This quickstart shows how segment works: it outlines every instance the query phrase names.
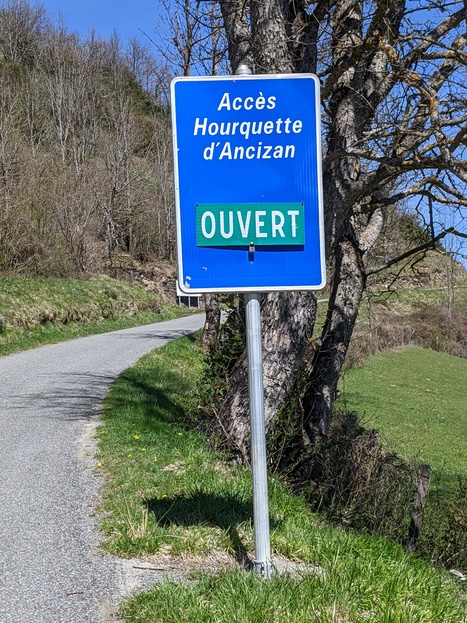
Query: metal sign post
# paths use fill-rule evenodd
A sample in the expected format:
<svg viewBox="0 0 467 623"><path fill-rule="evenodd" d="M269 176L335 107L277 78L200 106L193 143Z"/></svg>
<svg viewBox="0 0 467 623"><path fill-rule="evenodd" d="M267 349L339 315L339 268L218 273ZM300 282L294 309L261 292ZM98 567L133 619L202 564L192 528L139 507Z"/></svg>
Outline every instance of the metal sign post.
<svg viewBox="0 0 467 623"><path fill-rule="evenodd" d="M254 565L255 571L267 578L271 578L272 572L270 545L270 535L268 497L266 447L264 416L262 349L260 307L260 298L257 293L245 294L246 307L247 349L249 389L251 440L251 462L253 486L253 505L255 548L255 560Z"/></svg>
<svg viewBox="0 0 467 623"><path fill-rule="evenodd" d="M266 578L271 578L273 570L271 560L269 514L267 475L266 439L265 435L263 378L260 297L258 293L245 293L245 305L249 393L250 417L251 459L253 493L253 517L255 548L254 571ZM237 71L237 75L247 75L251 73L248 66L240 65Z"/></svg>

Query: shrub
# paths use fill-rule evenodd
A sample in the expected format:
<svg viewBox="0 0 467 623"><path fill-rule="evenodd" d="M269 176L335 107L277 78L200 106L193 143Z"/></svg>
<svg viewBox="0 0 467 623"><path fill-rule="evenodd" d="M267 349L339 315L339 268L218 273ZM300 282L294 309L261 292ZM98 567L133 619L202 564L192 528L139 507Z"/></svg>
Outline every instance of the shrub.
<svg viewBox="0 0 467 623"><path fill-rule="evenodd" d="M291 480L294 486L305 491L313 510L319 512L329 520L349 529L378 534L407 547L417 485L418 465L399 456L382 443L377 430L363 428L356 414L344 412L336 415L328 434L309 454L306 461L295 468ZM422 513L423 521L412 550L420 557L434 564L467 573L467 482L463 479L448 479L445 475L435 474L430 484Z"/></svg>
<svg viewBox="0 0 467 623"><path fill-rule="evenodd" d="M467 480L461 477L453 478L449 480L439 474L435 474L432 480L425 510L423 529L418 542L417 554L432 563L450 569L455 569L467 575Z"/></svg>
<svg viewBox="0 0 467 623"><path fill-rule="evenodd" d="M344 413L335 417L328 434L315 449L309 459L310 470L308 476L309 498L314 509L323 512L328 519L339 523L346 527L363 531L380 533L398 542L403 542L407 539L413 501L416 476L416 467L380 444L378 430L365 430L360 424L356 415L352 413Z"/></svg>
<svg viewBox="0 0 467 623"><path fill-rule="evenodd" d="M459 305L446 306L442 304L431 304L419 302L416 306L414 311L404 315L398 315L385 311L380 311L372 323L365 319L360 322L346 356L345 370L364 365L368 357L384 350L392 350L409 345L414 345L463 358L467 358L467 317L465 306Z"/></svg>

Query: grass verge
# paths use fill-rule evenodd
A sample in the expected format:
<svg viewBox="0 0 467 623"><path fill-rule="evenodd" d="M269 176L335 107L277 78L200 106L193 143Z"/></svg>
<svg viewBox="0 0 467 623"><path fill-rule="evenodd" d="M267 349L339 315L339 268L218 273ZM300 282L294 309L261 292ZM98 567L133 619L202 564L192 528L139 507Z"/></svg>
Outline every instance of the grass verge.
<svg viewBox="0 0 467 623"><path fill-rule="evenodd" d="M175 305L170 307L162 306L160 298L156 293L147 291L136 283L103 277L90 279L33 279L0 277L0 320L2 327L0 334L0 356L46 344L56 343L74 338L147 324L177 317L188 313Z"/></svg>
<svg viewBox="0 0 467 623"><path fill-rule="evenodd" d="M187 558L196 557L198 566L203 567L202 558L228 553L233 561L253 557L251 478L249 470L228 462L220 453L211 451L204 435L194 429L189 413L196 408L196 387L202 372L202 360L194 336L171 343L146 357L120 377L109 393L99 432L99 468L105 471L103 522L106 550L121 556L141 556L156 562L160 556L169 554L178 558L181 569L185 566ZM275 560L284 559L306 563L310 566L310 573L277 577L266 582L236 566L213 573L202 572L190 577L187 584L168 580L126 603L121 612L126 622L255 623L285 622L462 623L465 616L465 604L450 576L405 553L402 549L381 538L359 535L326 525L310 512L304 501L288 492L275 477L269 483L271 542Z"/></svg>

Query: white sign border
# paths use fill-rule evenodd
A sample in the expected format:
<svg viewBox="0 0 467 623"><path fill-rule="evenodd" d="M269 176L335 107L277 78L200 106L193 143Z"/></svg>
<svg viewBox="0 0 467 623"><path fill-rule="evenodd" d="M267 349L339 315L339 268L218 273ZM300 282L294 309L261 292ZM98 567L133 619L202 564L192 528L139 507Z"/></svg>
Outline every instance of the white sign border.
<svg viewBox="0 0 467 623"><path fill-rule="evenodd" d="M324 223L324 211L322 169L321 117L319 113L321 105L320 98L320 84L319 79L315 74L309 73L299 74L264 74L213 76L186 76L174 78L171 83L171 102L174 182L176 217L177 265L177 274L178 286L184 295L192 295L212 293L262 293L288 291L315 291L323 289L326 284L326 269ZM197 287L192 289L183 283L183 262L181 224L180 187L178 164L178 148L175 97L175 87L178 82L193 82L226 81L226 82L269 79L273 80L290 79L313 79L316 85L315 93L316 126L317 166L318 192L318 218L321 271L321 283L317 285L278 286L222 287Z"/></svg>

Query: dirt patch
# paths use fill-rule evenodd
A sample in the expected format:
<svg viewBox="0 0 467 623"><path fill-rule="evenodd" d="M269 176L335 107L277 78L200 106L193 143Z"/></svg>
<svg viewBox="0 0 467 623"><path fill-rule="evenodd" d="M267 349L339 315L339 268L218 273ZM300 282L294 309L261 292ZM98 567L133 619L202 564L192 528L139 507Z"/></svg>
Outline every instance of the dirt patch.
<svg viewBox="0 0 467 623"><path fill-rule="evenodd" d="M254 552L242 553L241 560L226 552L215 552L208 556L185 556L177 557L164 552L145 557L136 567L145 570L152 570L180 577L180 575L188 576L192 573L200 571L215 573L225 570L232 570L239 567L250 572L254 566ZM273 555L271 561L274 572L280 575L289 575L296 576L308 573L322 573L321 569L315 565L291 560L284 557Z"/></svg>
<svg viewBox="0 0 467 623"><path fill-rule="evenodd" d="M162 551L155 554L144 557L141 561L141 568L146 569L152 569L172 575L180 576L180 574L187 575L194 572L203 571L214 573L223 570L235 568L238 564L235 557L226 552L217 552L213 553L208 556L174 556L166 552Z"/></svg>
<svg viewBox="0 0 467 623"><path fill-rule="evenodd" d="M112 258L112 263L106 266L106 273L111 277L118 279L125 279L138 282L148 291L155 292L161 297L162 303L169 304L174 304L176 301L176 268L175 263L164 260L143 263L138 261L128 254L120 253Z"/></svg>

